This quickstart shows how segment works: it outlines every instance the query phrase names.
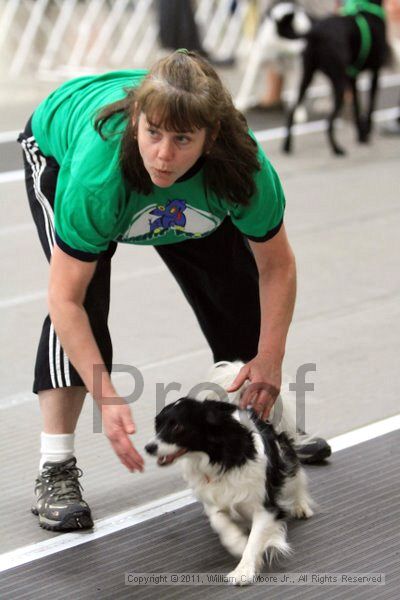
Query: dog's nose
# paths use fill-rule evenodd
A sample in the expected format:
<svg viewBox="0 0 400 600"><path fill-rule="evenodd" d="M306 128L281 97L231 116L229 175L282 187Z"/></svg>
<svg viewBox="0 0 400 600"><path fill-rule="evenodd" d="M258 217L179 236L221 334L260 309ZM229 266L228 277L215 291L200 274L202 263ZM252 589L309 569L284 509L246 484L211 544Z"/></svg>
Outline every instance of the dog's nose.
<svg viewBox="0 0 400 600"><path fill-rule="evenodd" d="M145 446L145 451L151 455L152 455L156 454L157 450L158 447L156 443L151 442Z"/></svg>

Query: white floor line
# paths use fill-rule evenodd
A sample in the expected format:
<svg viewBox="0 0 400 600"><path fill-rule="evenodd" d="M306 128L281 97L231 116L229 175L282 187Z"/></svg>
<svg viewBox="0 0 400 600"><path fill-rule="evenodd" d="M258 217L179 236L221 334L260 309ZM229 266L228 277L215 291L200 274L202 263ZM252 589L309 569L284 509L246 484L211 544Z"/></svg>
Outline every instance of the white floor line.
<svg viewBox="0 0 400 600"><path fill-rule="evenodd" d="M146 521L180 509L194 503L195 499L189 491L175 493L152 502L122 513L96 521L94 532L65 533L51 539L28 545L0 555L0 573L27 563L97 539Z"/></svg>
<svg viewBox="0 0 400 600"><path fill-rule="evenodd" d="M150 363L138 364L134 366L142 372L149 370L174 364L189 359L198 358L204 355L210 354L209 347L199 349L185 352L185 353L167 357ZM1 398L0 399L0 411L31 402L37 402L37 397L33 392L25 391ZM125 375L124 373L116 373L112 375L112 379L116 381L117 380Z"/></svg>
<svg viewBox="0 0 400 600"><path fill-rule="evenodd" d="M0 301L0 309L4 309L39 300L46 298L47 292L46 290L40 290L29 293L21 295L15 296L11 298L6 298Z"/></svg>
<svg viewBox="0 0 400 600"><path fill-rule="evenodd" d="M398 86L400 83L400 73L389 73L384 75L380 79L380 89L387 89ZM308 92L310 98L326 96L329 97L329 85L313 85ZM12 130L10 131L6 131L0 132L0 143L11 143L16 141L21 130ZM369 89L369 79L366 75L362 75L359 84L359 90L365 91Z"/></svg>
<svg viewBox="0 0 400 600"><path fill-rule="evenodd" d="M47 293L45 289L38 291L0 300L0 310L43 299ZM320 132L326 130L327 124L326 120L321 120L308 123L298 124L293 127L293 133L296 135L305 135ZM275 128L256 132L257 141L261 142L283 139L286 131L285 127ZM151 269L144 269L133 274L122 274L111 278L115 281L125 281L135 277L166 271L167 269L163 267L155 267ZM374 121L381 122L397 118L400 113L399 108L395 107L374 112ZM12 226L5 231L8 233L12 231ZM1 176L8 173L0 174L0 183L2 183ZM22 226L16 226L17 228Z"/></svg>
<svg viewBox="0 0 400 600"><path fill-rule="evenodd" d="M29 293L2 299L0 301L0 310L44 299L47 295L47 289L39 290ZM159 274L163 272L168 272L167 266L161 265L162 266L153 267L139 270L132 273L122 273L111 276L112 282L122 282L144 276Z"/></svg>
<svg viewBox="0 0 400 600"><path fill-rule="evenodd" d="M201 349L190 351L183 354L169 357L156 361L142 365L138 365L137 368L143 371L149 370L155 368L161 367L177 363L184 359L197 358L206 354L210 354L211 350L207 347Z"/></svg>
<svg viewBox="0 0 400 600"><path fill-rule="evenodd" d="M327 129L327 119L322 119L320 120L294 125L292 130L294 135L298 136L321 132ZM255 132L256 137L259 142L263 142L273 140L279 140L284 138L286 134L286 126ZM379 123L387 120L396 119L400 112L399 107L391 107L391 108L379 110L374 112L373 117L374 122ZM344 122L340 119L336 119L339 126L344 126Z"/></svg>
<svg viewBox="0 0 400 600"><path fill-rule="evenodd" d="M0 132L0 143L5 143L16 142L20 132L20 130L16 130L12 131L6 131Z"/></svg>
<svg viewBox="0 0 400 600"><path fill-rule="evenodd" d="M21 181L24 179L24 171L22 170L16 170L12 171L4 172L0 173L0 184L3 183L8 183L12 182Z"/></svg>
<svg viewBox="0 0 400 600"><path fill-rule="evenodd" d="M27 231L33 231L35 227L33 221L32 222L22 223L12 226L5 227L0 229L0 236L14 235L17 234L23 233Z"/></svg>
<svg viewBox="0 0 400 600"><path fill-rule="evenodd" d="M297 136L306 135L323 131L327 129L327 119L301 124L294 125L293 130L293 135ZM275 140L284 139L286 132L286 128L284 126L266 130L254 131L257 141L262 142L269 140ZM381 122L397 118L400 112L398 107L390 107L392 108L383 109L373 112L373 118L375 122ZM7 183L13 181L19 181L24 179L24 170L0 173L0 183ZM343 122L338 118L338 124Z"/></svg>
<svg viewBox="0 0 400 600"><path fill-rule="evenodd" d="M332 451L335 452L354 446L358 444L391 432L400 429L400 414L393 416L385 419L332 438L329 442L332 448Z"/></svg>
<svg viewBox="0 0 400 600"><path fill-rule="evenodd" d="M30 402L37 401L37 395L30 391L23 391L7 396L0 399L0 411L6 409L21 405Z"/></svg>
<svg viewBox="0 0 400 600"><path fill-rule="evenodd" d="M313 99L325 97L330 98L330 89L327 81L324 85L312 85L307 91L307 98ZM400 73L393 73L391 74L386 74L380 77L380 81L379 85L380 89L387 89L393 87L397 87L400 83ZM369 90L370 86L370 76L365 73L359 78L357 85L358 90L363 92ZM283 94L285 99L288 98L290 99L297 95L297 89L293 95L293 89L288 90L285 90Z"/></svg>
<svg viewBox="0 0 400 600"><path fill-rule="evenodd" d="M185 507L191 505L196 501L190 491L186 490L169 495L136 508L116 515L95 521L94 532L65 533L51 539L28 545L0 555L0 573L82 544L87 543L105 536ZM400 429L400 415L396 415L336 437L329 440L332 450L336 452Z"/></svg>

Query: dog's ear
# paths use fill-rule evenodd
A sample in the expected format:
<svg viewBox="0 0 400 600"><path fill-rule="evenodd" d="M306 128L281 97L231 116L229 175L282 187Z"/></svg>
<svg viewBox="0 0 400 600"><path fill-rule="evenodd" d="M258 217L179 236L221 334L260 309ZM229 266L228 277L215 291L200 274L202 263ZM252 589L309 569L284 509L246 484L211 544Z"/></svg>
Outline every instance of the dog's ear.
<svg viewBox="0 0 400 600"><path fill-rule="evenodd" d="M234 410L238 410L236 406L226 402L219 400L215 400L207 399L203 401L203 405L207 407L209 409L215 409L219 411L219 412L232 413L236 411Z"/></svg>
<svg viewBox="0 0 400 600"><path fill-rule="evenodd" d="M225 415L234 413L237 408L236 406L224 402L212 400L206 400L202 403L205 408L205 412L206 422L211 425L215 425L221 423Z"/></svg>
<svg viewBox="0 0 400 600"><path fill-rule="evenodd" d="M206 423L209 425L218 425L221 420L220 414L217 412L213 410L210 409L206 411Z"/></svg>

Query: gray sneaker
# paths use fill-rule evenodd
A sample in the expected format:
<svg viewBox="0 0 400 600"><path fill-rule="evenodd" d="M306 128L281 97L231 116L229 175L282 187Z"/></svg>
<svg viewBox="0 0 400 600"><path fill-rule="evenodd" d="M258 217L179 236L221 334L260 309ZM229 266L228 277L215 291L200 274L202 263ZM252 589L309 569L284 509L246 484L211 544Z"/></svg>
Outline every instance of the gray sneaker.
<svg viewBox="0 0 400 600"><path fill-rule="evenodd" d="M332 452L331 448L327 441L322 438L309 436L305 432L298 430L299 435L295 444L295 450L300 461L304 464L313 464L322 462L330 456Z"/></svg>
<svg viewBox="0 0 400 600"><path fill-rule="evenodd" d="M82 475L82 470L76 467L76 458L74 457L62 462L46 462L35 483L35 502L31 509L32 513L39 517L39 524L42 528L54 531L67 531L92 528L93 522L88 504L82 499L81 490L82 486L78 480Z"/></svg>

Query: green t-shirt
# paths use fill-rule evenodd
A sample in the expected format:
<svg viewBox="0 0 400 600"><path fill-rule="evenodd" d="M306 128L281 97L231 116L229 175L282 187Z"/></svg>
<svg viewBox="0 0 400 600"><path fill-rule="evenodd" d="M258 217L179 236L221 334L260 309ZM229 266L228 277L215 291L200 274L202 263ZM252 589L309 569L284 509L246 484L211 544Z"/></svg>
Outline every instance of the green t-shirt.
<svg viewBox="0 0 400 600"><path fill-rule="evenodd" d="M91 260L107 249L111 241L153 245L168 244L205 236L213 232L228 215L241 232L251 239L262 241L273 236L282 222L285 203L284 194L278 177L260 146L257 154L262 169L254 173L256 191L248 207L230 203L204 187L202 164L168 188L154 186L151 194L145 195L132 190L123 178L119 163L121 134L113 135L103 140L94 128L94 118L101 107L124 97L126 89L139 84L147 71L114 71L98 76L84 76L65 83L40 104L32 118L32 131L43 154L54 157L60 166L57 182L54 207L56 236L62 248L71 254L85 254L84 260ZM125 124L121 115L115 115L110 121L110 127L122 132Z"/></svg>

